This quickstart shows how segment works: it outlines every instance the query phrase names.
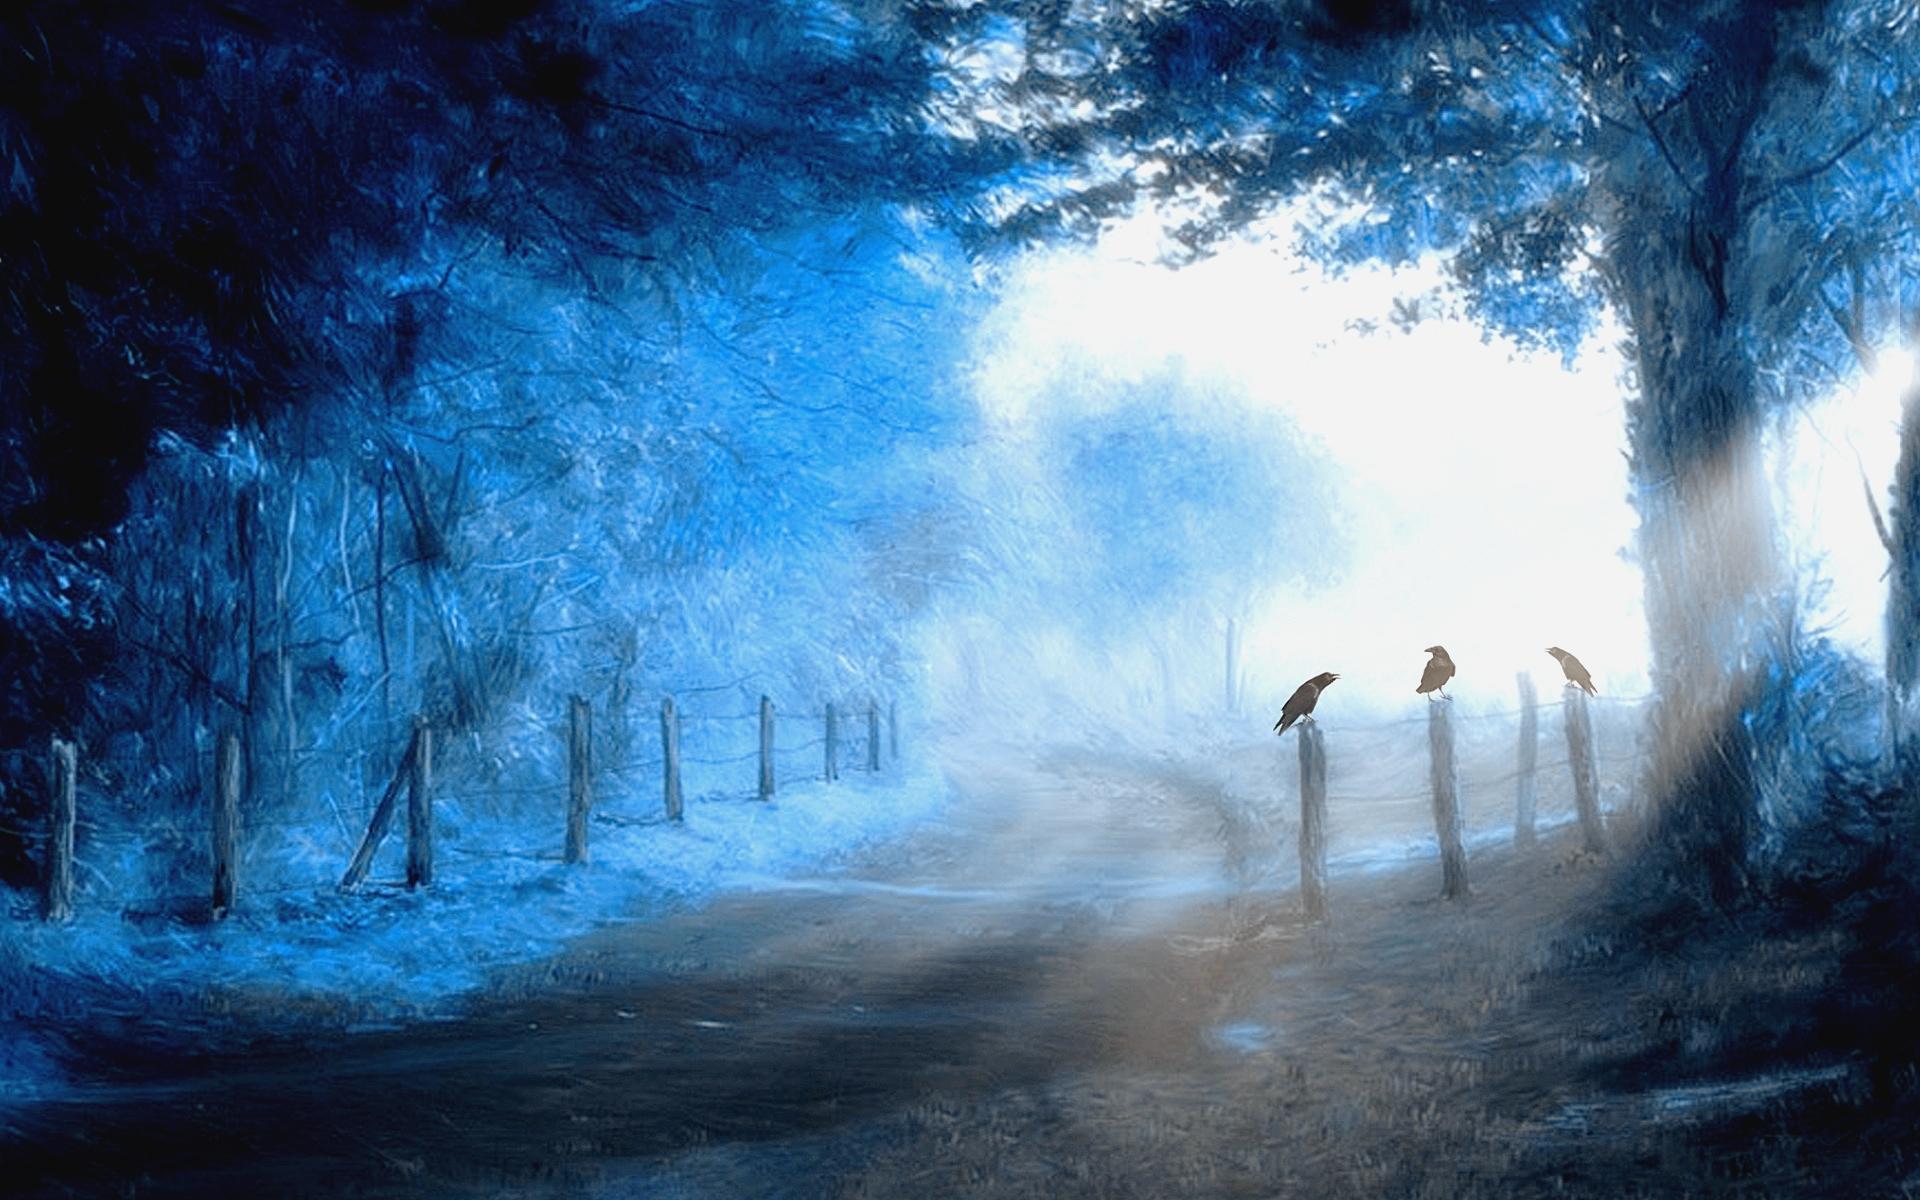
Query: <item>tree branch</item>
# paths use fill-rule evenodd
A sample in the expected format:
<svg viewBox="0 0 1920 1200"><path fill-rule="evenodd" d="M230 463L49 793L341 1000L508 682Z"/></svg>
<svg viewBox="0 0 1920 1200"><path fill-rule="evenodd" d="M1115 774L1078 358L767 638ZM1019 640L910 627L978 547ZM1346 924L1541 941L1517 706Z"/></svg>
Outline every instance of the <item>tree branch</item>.
<svg viewBox="0 0 1920 1200"><path fill-rule="evenodd" d="M1895 544L1883 516L1864 468L1864 464L1860 462L1856 450L1856 462L1860 475L1864 493L1872 518L1875 529L1881 543L1890 556L1895 555Z"/></svg>
<svg viewBox="0 0 1920 1200"><path fill-rule="evenodd" d="M1630 101L1643 124L1667 165L1689 194L1698 199L1700 195L1699 190L1683 171L1658 128L1655 117L1649 113L1637 96L1629 96Z"/></svg>
<svg viewBox="0 0 1920 1200"><path fill-rule="evenodd" d="M1816 162L1773 181L1754 199L1745 206L1743 216L1769 201L1786 189L1811 180L1833 168L1884 124L1884 116L1878 113L1874 118L1866 122L1828 155Z"/></svg>
<svg viewBox="0 0 1920 1200"><path fill-rule="evenodd" d="M208 672L179 651L150 643L128 634L125 639L132 646L148 653L179 670L208 689L213 696L239 713L249 712L248 704L242 696L218 682Z"/></svg>

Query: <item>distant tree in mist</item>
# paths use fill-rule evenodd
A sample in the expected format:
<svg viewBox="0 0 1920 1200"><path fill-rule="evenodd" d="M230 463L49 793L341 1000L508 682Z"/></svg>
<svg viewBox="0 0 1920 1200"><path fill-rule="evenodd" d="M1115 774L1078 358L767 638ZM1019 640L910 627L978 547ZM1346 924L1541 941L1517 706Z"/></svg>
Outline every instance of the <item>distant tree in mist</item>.
<svg viewBox="0 0 1920 1200"><path fill-rule="evenodd" d="M1310 586L1343 561L1338 470L1314 452L1280 414L1241 414L1203 421L1156 397L1139 397L1097 414L1063 421L1053 433L1059 492L1078 533L1073 538L1091 551L1075 565L1094 613L1111 604L1135 613L1206 598L1221 611L1238 611L1252 595L1291 584Z"/></svg>

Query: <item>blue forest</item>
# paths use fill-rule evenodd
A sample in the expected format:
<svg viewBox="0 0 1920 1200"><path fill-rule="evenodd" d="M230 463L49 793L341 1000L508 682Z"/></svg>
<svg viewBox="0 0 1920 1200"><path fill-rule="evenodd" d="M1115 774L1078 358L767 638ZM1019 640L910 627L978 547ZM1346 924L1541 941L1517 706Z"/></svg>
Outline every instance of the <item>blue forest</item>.
<svg viewBox="0 0 1920 1200"><path fill-rule="evenodd" d="M1920 806L1920 10L1904 0L489 0L83 4L24 1L0 11L0 1188L19 1196L1064 1197L1900 1196L1920 1188Z"/></svg>

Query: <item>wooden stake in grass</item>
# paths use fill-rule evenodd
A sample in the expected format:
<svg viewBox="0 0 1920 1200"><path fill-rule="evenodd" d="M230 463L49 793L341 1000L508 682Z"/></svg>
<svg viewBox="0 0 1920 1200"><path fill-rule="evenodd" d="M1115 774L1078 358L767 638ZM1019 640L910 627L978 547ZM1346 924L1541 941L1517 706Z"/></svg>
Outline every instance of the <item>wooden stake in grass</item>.
<svg viewBox="0 0 1920 1200"><path fill-rule="evenodd" d="M243 755L240 735L231 731L224 734L219 743L216 761L216 788L212 824L213 862L212 914L215 919L224 918L234 905L237 889L238 834Z"/></svg>
<svg viewBox="0 0 1920 1200"><path fill-rule="evenodd" d="M888 721L890 760L897 764L899 757L899 741L897 715L897 700L890 700L888 714Z"/></svg>
<svg viewBox="0 0 1920 1200"><path fill-rule="evenodd" d="M49 848L45 884L45 917L50 922L64 922L72 917L74 838L76 811L77 750L74 743L56 737L51 740L49 772L50 808Z"/></svg>
<svg viewBox="0 0 1920 1200"><path fill-rule="evenodd" d="M1225 677L1225 708L1228 713L1236 712L1238 707L1238 692L1237 683L1239 672L1238 660L1239 650L1236 620L1228 617L1226 630Z"/></svg>
<svg viewBox="0 0 1920 1200"><path fill-rule="evenodd" d="M1450 899L1466 896L1469 892L1466 855L1462 839L1462 822L1450 700L1429 703L1429 722L1433 808L1443 870L1443 897Z"/></svg>
<svg viewBox="0 0 1920 1200"><path fill-rule="evenodd" d="M663 797L666 816L669 820L678 821L683 820L683 799L681 781L680 746L680 729L676 711L671 696L663 701L661 716L663 759Z"/></svg>
<svg viewBox="0 0 1920 1200"><path fill-rule="evenodd" d="M411 776L411 767L418 744L417 729L415 735L410 737L401 760L373 812L361 842L338 886L342 892L351 892L363 882L370 868L376 852L391 822L401 784Z"/></svg>
<svg viewBox="0 0 1920 1200"><path fill-rule="evenodd" d="M773 703L764 693L760 699L759 720L759 765L758 796L763 801L772 800L775 791L774 752L775 732Z"/></svg>
<svg viewBox="0 0 1920 1200"><path fill-rule="evenodd" d="M410 888L430 886L433 881L432 779L433 739L431 727L424 715L415 715L413 731L414 750L409 771L407 884Z"/></svg>
<svg viewBox="0 0 1920 1200"><path fill-rule="evenodd" d="M1565 720L1570 764L1574 783L1576 810L1582 830L1584 848L1595 853L1606 853L1606 839L1598 804L1598 773L1596 752L1587 693L1579 687L1569 686L1565 692Z"/></svg>
<svg viewBox="0 0 1920 1200"><path fill-rule="evenodd" d="M1531 674L1522 670L1517 676L1521 706L1516 784L1516 811L1514 837L1516 845L1524 847L1533 845L1536 840L1537 768L1538 745L1537 726L1537 695Z"/></svg>
<svg viewBox="0 0 1920 1200"><path fill-rule="evenodd" d="M568 864L585 864L589 858L588 819L592 801L591 708L584 696L570 696L567 745L568 757L568 811L563 861Z"/></svg>
<svg viewBox="0 0 1920 1200"><path fill-rule="evenodd" d="M1327 838L1326 763L1324 742L1317 723L1308 720L1298 726L1301 811L1299 840L1302 903L1307 917L1313 920L1324 919L1328 914L1327 879Z"/></svg>
<svg viewBox="0 0 1920 1200"><path fill-rule="evenodd" d="M870 699L868 714L868 760L867 765L869 772L877 774L881 768L881 750L879 734L879 722L877 702Z"/></svg>
<svg viewBox="0 0 1920 1200"><path fill-rule="evenodd" d="M838 730L835 706L830 702L825 708L824 725L824 777L827 782L837 781Z"/></svg>

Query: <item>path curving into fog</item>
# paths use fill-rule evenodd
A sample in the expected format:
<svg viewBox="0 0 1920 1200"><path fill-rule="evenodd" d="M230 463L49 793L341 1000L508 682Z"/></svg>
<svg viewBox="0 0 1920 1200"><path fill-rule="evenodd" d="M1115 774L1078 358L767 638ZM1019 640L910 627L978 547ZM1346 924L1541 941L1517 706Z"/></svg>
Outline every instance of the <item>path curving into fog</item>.
<svg viewBox="0 0 1920 1200"><path fill-rule="evenodd" d="M139 1049L139 1041L81 1043L70 1097L10 1112L0 1143L10 1182L22 1195L545 1196L821 1196L902 1194L923 1171L943 1171L936 1194L1109 1195L1097 1172L1148 1147L1162 1187L1209 1195L1208 1176L1247 1151L1233 1122L1283 1113L1320 1076L1328 1112L1358 1096L1426 1105L1424 1076L1472 1083L1485 1075L1489 1041L1477 1032L1501 956L1527 944L1565 899L1514 894L1497 878L1468 906L1439 904L1433 863L1336 883L1333 927L1302 927L1289 892L1294 845L1251 806L1171 763L1075 752L1022 763L990 754L949 755L958 794L939 821L835 871L759 884L694 912L603 927L556 959L513 971L459 1020L350 1035L224 1034L195 1049ZM1286 1163L1289 1139L1342 1128L1327 1115L1260 1135ZM1406 1136L1391 1110L1374 1124ZM1525 1109L1505 1091L1487 1103ZM1242 1165L1262 1180L1281 1168ZM1587 885L1555 872L1560 890Z"/></svg>
<svg viewBox="0 0 1920 1200"><path fill-rule="evenodd" d="M1078 754L1015 767L983 754L955 761L956 798L941 821L839 870L787 880L771 879L695 912L600 929L558 959L516 972L460 1021L320 1040L265 1034L255 1045L184 1056L95 1041L78 1049L115 1067L89 1076L79 1063L73 1098L14 1113L4 1157L46 1195L93 1188L136 1171L153 1181L140 1195L244 1186L255 1194L480 1194L503 1182L603 1181L649 1171L685 1149L820 1136L943 1093L965 1094L1117 1063L1174 1064L1234 1008L1208 953L1284 897L1255 863L1286 858L1218 792L1159 767Z"/></svg>

